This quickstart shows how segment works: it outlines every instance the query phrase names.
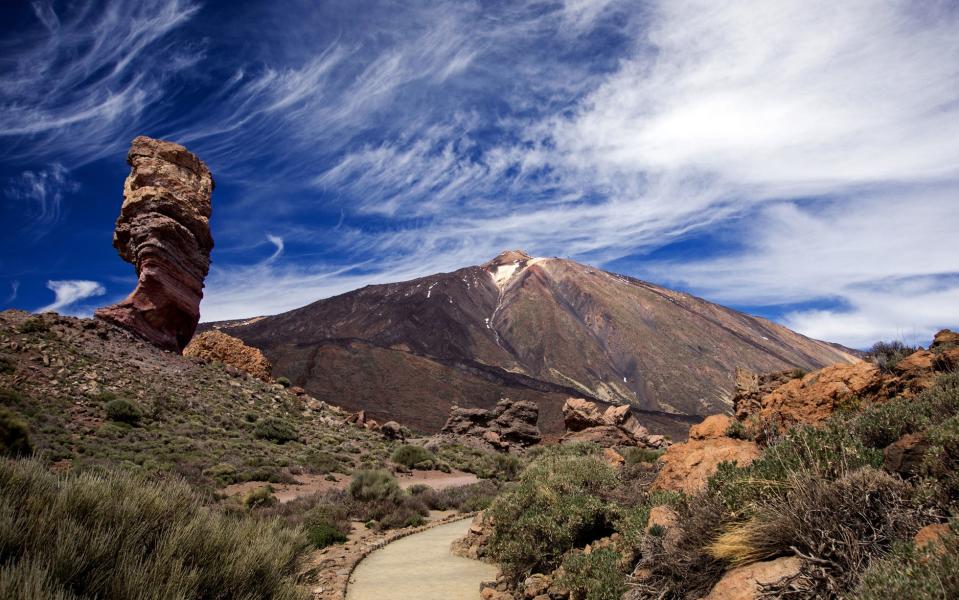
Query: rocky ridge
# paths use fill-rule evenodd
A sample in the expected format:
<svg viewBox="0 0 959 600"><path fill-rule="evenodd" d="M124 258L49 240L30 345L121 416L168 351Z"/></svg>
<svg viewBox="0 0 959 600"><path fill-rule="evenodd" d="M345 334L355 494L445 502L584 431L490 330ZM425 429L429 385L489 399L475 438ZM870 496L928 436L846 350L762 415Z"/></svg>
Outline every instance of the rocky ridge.
<svg viewBox="0 0 959 600"><path fill-rule="evenodd" d="M183 350L183 356L202 358L208 360L214 360L233 367L265 381L271 381L272 366L269 361L259 350L246 345L239 339L218 331L207 331L195 336Z"/></svg>
<svg viewBox="0 0 959 600"><path fill-rule="evenodd" d="M96 317L127 329L163 349L179 353L188 344L196 329L204 281L208 272L213 241L210 233L211 197L214 187L213 177L204 163L180 145L141 136L134 139L127 158L132 170L124 185L124 199L114 234L114 246L122 258L135 266L138 277L137 286L127 298L117 304L96 310Z"/></svg>

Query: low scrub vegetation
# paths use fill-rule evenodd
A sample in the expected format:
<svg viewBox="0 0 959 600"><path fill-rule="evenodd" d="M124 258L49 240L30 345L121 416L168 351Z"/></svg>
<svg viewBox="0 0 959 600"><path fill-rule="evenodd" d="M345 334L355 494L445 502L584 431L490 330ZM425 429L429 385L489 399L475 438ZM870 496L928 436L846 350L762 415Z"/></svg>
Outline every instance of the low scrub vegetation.
<svg viewBox="0 0 959 600"><path fill-rule="evenodd" d="M425 470L432 469L435 465L433 454L428 450L420 446L412 445L402 445L395 449L391 457L393 462L409 469L421 469Z"/></svg>
<svg viewBox="0 0 959 600"><path fill-rule="evenodd" d="M280 444L299 439L295 429L289 422L276 418L271 417L258 421L255 428L255 436L259 438L268 440Z"/></svg>
<svg viewBox="0 0 959 600"><path fill-rule="evenodd" d="M212 599L249 598L303 599L295 578L308 543L302 535L271 520L229 516L204 506L186 484L174 479L155 484L122 472L87 473L63 478L48 472L39 460L0 460L0 598L129 599L208 598Z"/></svg>
<svg viewBox="0 0 959 600"><path fill-rule="evenodd" d="M135 404L128 400L120 398L108 400L105 406L107 417L112 421L123 423L134 426L138 425L143 416L142 410Z"/></svg>
<svg viewBox="0 0 959 600"><path fill-rule="evenodd" d="M13 457L27 455L32 451L29 434L29 428L19 415L4 406L0 406L0 455Z"/></svg>
<svg viewBox="0 0 959 600"><path fill-rule="evenodd" d="M881 341L874 344L866 354L866 359L872 362L884 372L891 372L902 359L922 348L907 345L900 341L895 341L887 342Z"/></svg>

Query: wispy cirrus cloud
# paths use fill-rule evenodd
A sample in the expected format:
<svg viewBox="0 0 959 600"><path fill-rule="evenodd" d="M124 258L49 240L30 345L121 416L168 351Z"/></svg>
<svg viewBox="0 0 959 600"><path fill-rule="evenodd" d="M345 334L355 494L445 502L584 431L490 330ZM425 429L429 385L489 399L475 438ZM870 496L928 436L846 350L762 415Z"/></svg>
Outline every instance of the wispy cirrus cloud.
<svg viewBox="0 0 959 600"><path fill-rule="evenodd" d="M19 162L34 156L43 156L52 149L77 163L95 160L110 150L123 147L143 123L144 110L162 96L167 77L194 64L202 55L196 47L162 44L164 37L192 17L200 6L186 0L163 0L147 3L134 3L91 0L79 2L58 11L49 0L36 0L30 3L39 27L4 40L0 46L0 139L7 139L0 157L15 157Z"/></svg>
<svg viewBox="0 0 959 600"><path fill-rule="evenodd" d="M83 303L86 299L106 295L106 290L99 282L86 280L52 280L47 282L47 288L54 292L55 298L53 302L36 310L36 312L43 312L52 311L77 316L89 316L92 312L93 308Z"/></svg>
<svg viewBox="0 0 959 600"><path fill-rule="evenodd" d="M729 303L759 307L806 333L855 344L899 330L927 331L947 321L952 275L959 271L955 253L917 251L928 237L959 228L954 202L959 190L959 13L951 3L887 3L780 0L748 2L585 0L495 3L439 0L427 3L357 0L348 8L304 1L234 8L176 0L140 5L105 0L75 9L35 3L36 32L0 44L0 110L8 152L74 167L73 159L49 157L52 140L97 156L121 151L132 132L147 132L189 144L217 173L214 223L219 237L203 309L205 320L276 312L364 284L420 275L479 262L509 247L609 264ZM669 259L670 245L697 243L701 253ZM270 242L271 255L256 261L246 254ZM921 319L905 310L910 301L924 311Z"/></svg>
<svg viewBox="0 0 959 600"><path fill-rule="evenodd" d="M27 227L41 235L59 220L61 215L61 204L65 194L76 192L79 188L79 183L71 177L66 168L60 162L55 162L48 167L38 170L27 170L8 181L4 189L5 197L19 203L27 219Z"/></svg>

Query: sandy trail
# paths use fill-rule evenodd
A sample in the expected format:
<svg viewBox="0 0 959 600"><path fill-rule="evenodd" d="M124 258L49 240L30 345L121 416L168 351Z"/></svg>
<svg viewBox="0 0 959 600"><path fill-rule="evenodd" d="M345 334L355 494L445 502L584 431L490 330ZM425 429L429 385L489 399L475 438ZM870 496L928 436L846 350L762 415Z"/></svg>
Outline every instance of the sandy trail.
<svg viewBox="0 0 959 600"><path fill-rule="evenodd" d="M220 491L225 496L243 495L252 490L269 485L273 488L275 497L281 504L300 497L335 489L347 489L352 478L346 475L334 474L335 481L328 481L325 475L297 475L297 483L283 484L271 483L263 481L252 481L228 485ZM425 484L437 490L467 485L480 481L475 474L453 471L449 473L438 471L415 471L411 474L398 474L397 479L403 490L417 484Z"/></svg>
<svg viewBox="0 0 959 600"><path fill-rule="evenodd" d="M479 585L482 581L495 579L497 569L492 565L452 555L450 551L450 543L466 534L471 524L470 518L448 523L398 540L371 554L359 564L353 574L347 593L347 600L476 600L480 598Z"/></svg>

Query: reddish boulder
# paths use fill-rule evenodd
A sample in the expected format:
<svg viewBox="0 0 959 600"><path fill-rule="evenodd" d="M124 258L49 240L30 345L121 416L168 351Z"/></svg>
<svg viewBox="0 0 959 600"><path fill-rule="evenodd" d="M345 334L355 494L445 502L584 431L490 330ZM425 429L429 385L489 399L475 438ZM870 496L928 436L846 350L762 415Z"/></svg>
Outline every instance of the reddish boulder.
<svg viewBox="0 0 959 600"><path fill-rule="evenodd" d="M568 432L574 432L581 431L588 428L608 424L603 420L603 415L599 410L597 405L584 399L574 398L569 398L564 404L562 409L565 427Z"/></svg>
<svg viewBox="0 0 959 600"><path fill-rule="evenodd" d="M539 414L539 408L535 403L527 401L513 401L508 398L501 398L492 410L477 408L463 408L453 405L448 419L440 433L468 438L475 442L481 442L497 450L508 450L514 446L521 448L533 445L540 441L541 435L537 425Z"/></svg>
<svg viewBox="0 0 959 600"><path fill-rule="evenodd" d="M884 467L887 471L907 476L915 475L919 473L923 458L930 445L929 441L921 434L909 434L905 435L885 448L883 452Z"/></svg>
<svg viewBox="0 0 959 600"><path fill-rule="evenodd" d="M211 330L202 333L193 338L183 351L183 356L198 357L210 360L215 360L238 369L266 381L270 380L272 365L259 349L248 346L241 340L220 331ZM302 388L291 388L291 391L300 395L305 394Z"/></svg>
<svg viewBox="0 0 959 600"><path fill-rule="evenodd" d="M787 578L796 576L800 572L802 565L802 559L794 557L783 557L773 560L754 563L732 569L726 572L720 580L703 600L753 600L759 597L761 590L759 586L773 584Z"/></svg>
<svg viewBox="0 0 959 600"><path fill-rule="evenodd" d="M748 465L762 454L758 445L752 442L724 437L704 440L694 440L670 446L659 460L662 466L651 487L655 489L682 491L690 494L695 493L704 488L709 477L721 462L734 462L741 466Z"/></svg>
<svg viewBox="0 0 959 600"><path fill-rule="evenodd" d="M689 434L689 439L698 440L726 437L726 433L733 423L733 419L725 415L711 415L699 424L690 427Z"/></svg>
<svg viewBox="0 0 959 600"><path fill-rule="evenodd" d="M179 144L139 136L133 142L127 158L132 170L125 183L123 203L114 234L114 245L123 259L134 264L138 277L137 287L126 299L117 304L96 310L96 317L127 329L163 349L181 353L193 336L199 319L199 309L205 277L208 273L213 240L210 233L211 195L214 188L213 177L204 163Z"/></svg>

